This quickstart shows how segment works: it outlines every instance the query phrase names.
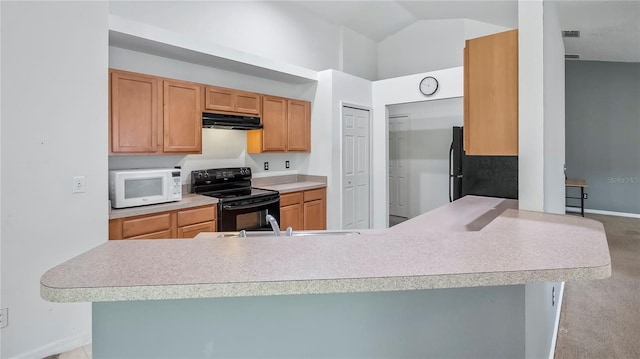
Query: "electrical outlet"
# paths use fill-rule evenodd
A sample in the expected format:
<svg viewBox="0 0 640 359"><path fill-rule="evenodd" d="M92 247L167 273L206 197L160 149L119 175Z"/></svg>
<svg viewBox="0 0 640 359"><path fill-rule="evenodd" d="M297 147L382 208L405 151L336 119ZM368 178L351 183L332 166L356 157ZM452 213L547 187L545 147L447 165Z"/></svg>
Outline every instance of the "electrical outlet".
<svg viewBox="0 0 640 359"><path fill-rule="evenodd" d="M264 170L269 170L269 162L264 162Z"/></svg>
<svg viewBox="0 0 640 359"><path fill-rule="evenodd" d="M4 328L8 326L8 308L4 308L0 309L0 328Z"/></svg>
<svg viewBox="0 0 640 359"><path fill-rule="evenodd" d="M588 193L584 193L583 196L584 199L588 199Z"/></svg>
<svg viewBox="0 0 640 359"><path fill-rule="evenodd" d="M555 286L553 286L552 289L551 302L553 308L555 305L556 299L555 290Z"/></svg>
<svg viewBox="0 0 640 359"><path fill-rule="evenodd" d="M288 161L285 161L285 168L289 169L290 167L290 161L286 160Z"/></svg>
<svg viewBox="0 0 640 359"><path fill-rule="evenodd" d="M72 193L82 193L86 191L86 181L85 176L74 176L72 179Z"/></svg>

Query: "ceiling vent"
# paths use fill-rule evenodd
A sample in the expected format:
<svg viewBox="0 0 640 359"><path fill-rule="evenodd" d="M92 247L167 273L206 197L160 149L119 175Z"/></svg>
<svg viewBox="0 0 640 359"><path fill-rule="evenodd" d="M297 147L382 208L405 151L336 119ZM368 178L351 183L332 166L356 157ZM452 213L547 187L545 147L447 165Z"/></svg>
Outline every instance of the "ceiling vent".
<svg viewBox="0 0 640 359"><path fill-rule="evenodd" d="M580 36L580 31L576 30L571 30L567 31L562 31L562 36L566 38L579 38Z"/></svg>
<svg viewBox="0 0 640 359"><path fill-rule="evenodd" d="M580 59L580 55L576 54L565 54L565 59Z"/></svg>

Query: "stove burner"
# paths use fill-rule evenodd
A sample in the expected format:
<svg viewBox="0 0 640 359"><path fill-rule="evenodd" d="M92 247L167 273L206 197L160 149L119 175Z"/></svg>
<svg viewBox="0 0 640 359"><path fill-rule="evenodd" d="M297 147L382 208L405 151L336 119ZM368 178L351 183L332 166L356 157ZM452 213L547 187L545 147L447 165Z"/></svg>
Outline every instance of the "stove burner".
<svg viewBox="0 0 640 359"><path fill-rule="evenodd" d="M233 168L212 169L192 171L191 180L192 188L192 192L203 195L217 198L222 202L227 202L233 200L240 200L248 198L255 198L278 195L280 194L276 191L254 188L251 187L251 169L247 167Z"/></svg>

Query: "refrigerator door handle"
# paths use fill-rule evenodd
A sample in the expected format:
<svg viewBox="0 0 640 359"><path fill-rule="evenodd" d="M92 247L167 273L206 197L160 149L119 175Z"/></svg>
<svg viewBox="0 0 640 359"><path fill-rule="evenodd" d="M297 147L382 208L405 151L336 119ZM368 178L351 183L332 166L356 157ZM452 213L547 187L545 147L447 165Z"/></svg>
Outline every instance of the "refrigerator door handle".
<svg viewBox="0 0 640 359"><path fill-rule="evenodd" d="M449 199L451 203L452 201L452 183L454 175L453 176L452 167L452 158L454 147L454 143L452 142L450 146L449 155L449 179L448 183L449 187Z"/></svg>

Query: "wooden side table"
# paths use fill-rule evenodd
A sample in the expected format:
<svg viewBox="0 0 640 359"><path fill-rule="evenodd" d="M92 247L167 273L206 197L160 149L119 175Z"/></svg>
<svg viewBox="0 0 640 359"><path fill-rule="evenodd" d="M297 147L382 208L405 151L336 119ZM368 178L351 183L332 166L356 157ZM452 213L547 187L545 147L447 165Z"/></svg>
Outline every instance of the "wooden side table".
<svg viewBox="0 0 640 359"><path fill-rule="evenodd" d="M580 188L580 197L576 197L566 196L567 199L580 199L580 204L581 214L584 218L584 201L585 199L584 190L587 186L587 184L585 180L581 179L566 179L565 181L565 185L566 187L575 188Z"/></svg>

